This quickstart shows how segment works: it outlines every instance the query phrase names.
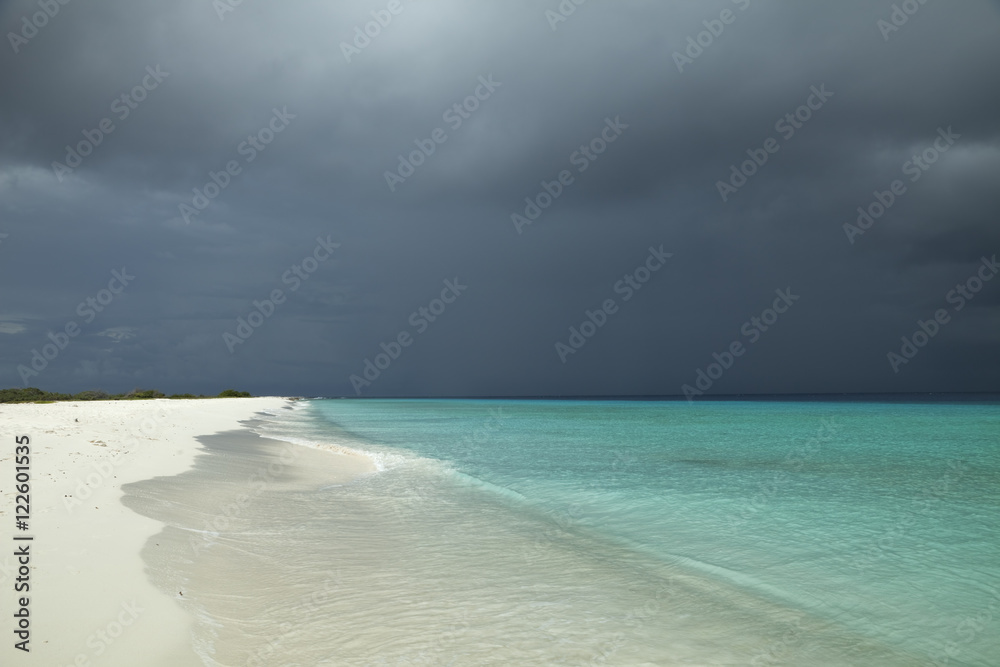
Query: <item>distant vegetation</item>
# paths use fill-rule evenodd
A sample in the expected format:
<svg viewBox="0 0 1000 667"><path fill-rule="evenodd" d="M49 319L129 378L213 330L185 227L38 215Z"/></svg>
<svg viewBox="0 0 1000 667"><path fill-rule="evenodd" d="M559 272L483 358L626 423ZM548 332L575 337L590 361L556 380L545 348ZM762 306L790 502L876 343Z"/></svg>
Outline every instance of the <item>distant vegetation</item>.
<svg viewBox="0 0 1000 667"><path fill-rule="evenodd" d="M194 399L217 398L251 397L250 392L243 392L232 389L227 389L215 397L204 395L182 394L175 394L168 396L158 390L147 390L135 389L125 394L109 394L101 390L89 390L80 392L76 394L68 394L44 391L37 388L12 388L0 390L0 403L9 403L73 401L129 400L162 398L179 399Z"/></svg>
<svg viewBox="0 0 1000 667"><path fill-rule="evenodd" d="M232 389L227 389L222 392L217 396L220 398L244 398L251 397L251 394L248 392L243 392Z"/></svg>

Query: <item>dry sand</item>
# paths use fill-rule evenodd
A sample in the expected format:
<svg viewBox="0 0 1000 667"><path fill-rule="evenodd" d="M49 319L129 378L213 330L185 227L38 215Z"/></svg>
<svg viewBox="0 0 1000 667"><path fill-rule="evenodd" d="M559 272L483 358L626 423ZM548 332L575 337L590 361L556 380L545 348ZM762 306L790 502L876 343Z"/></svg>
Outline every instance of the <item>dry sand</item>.
<svg viewBox="0 0 1000 667"><path fill-rule="evenodd" d="M185 667L202 665L191 648L191 619L178 602L180 592L172 596L157 589L147 578L139 551L164 526L129 510L119 502L122 484L181 473L191 466L200 446L195 437L240 428L239 422L262 410L275 411L288 403L284 398L254 398L250 399L168 400L1 405L0 415L0 613L4 617L0 664L64 667L72 666ZM31 499L29 531L15 529L15 437L27 435L31 442ZM30 654L17 650L13 614L18 608L18 597L30 597ZM18 567L15 548L30 543L30 593L14 593ZM35 537L32 542L14 542L14 535Z"/></svg>

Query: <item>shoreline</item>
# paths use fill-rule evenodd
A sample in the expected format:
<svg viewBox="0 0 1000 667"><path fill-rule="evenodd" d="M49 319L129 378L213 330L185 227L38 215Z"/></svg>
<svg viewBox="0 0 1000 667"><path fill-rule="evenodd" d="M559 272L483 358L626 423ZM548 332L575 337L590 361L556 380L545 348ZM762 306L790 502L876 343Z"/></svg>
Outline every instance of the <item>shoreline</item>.
<svg viewBox="0 0 1000 667"><path fill-rule="evenodd" d="M281 657L322 665L322 656L339 655L347 665L424 655L492 659L489 648L516 636L518 645L543 651L539 662L520 648L504 655L511 664L547 664L549 658L641 657L647 664L739 664L753 656L813 665L824 654L829 664L912 664L924 644L903 645L859 630L854 608L869 598L847 590L856 604L845 611L838 596L816 614L808 607L809 591L785 584L806 581L807 568L779 581L735 551L719 548L709 523L664 518L660 510L641 516L642 533L688 536L696 563L679 562L670 542L650 543L651 555L629 543L629 532L601 532L608 508L589 510L579 495L539 493L542 512L512 510L504 499L437 474L438 466L402 466L353 484L376 465L368 452L338 444L353 424L411 425L413 442L458 440L483 425L483 410L349 410L301 429L314 446L268 434L269 413L290 414L294 403L282 397L207 402L163 400L0 406L5 445L0 451L0 540L14 537L14 437L31 437L32 510L31 611L31 654L18 655L22 664L48 667L266 665ZM714 436L703 444L704 453L658 448L636 451L645 458L609 460L606 428L584 437L550 439L551 471L536 481L561 480L569 453L593 462L588 474L621 473L623 461L642 482L640 461L681 465L677 488L695 501L718 469ZM816 554L809 530L801 544L785 554L786 563L825 558L837 584L860 542L843 531L833 555ZM505 457L522 452L504 446L519 441L530 456L539 422L512 409L493 450ZM788 429L766 459L773 462L803 429L799 410L785 407L768 412ZM0 554L0 613L13 614L10 544ZM704 433L703 419L678 410L680 433ZM719 526L731 506L694 504ZM559 432L578 423L577 411L559 407ZM646 406L648 433L663 433L656 406ZM550 646L552 618L573 620ZM760 518L757 527L773 544L778 533ZM868 523L874 531L891 523L891 511ZM610 622L642 612L640 627ZM846 433L869 433L865 422L843 424ZM794 506L783 523L806 526ZM575 488L594 498L585 474ZM734 579L703 564L749 575ZM782 632L792 633L788 644L768 643ZM640 485L636 500L649 501L649 488ZM620 414L621 406L609 406L604 421ZM770 429L755 436L760 443L773 440Z"/></svg>
<svg viewBox="0 0 1000 667"><path fill-rule="evenodd" d="M7 592L0 599L0 610L11 619L19 597L28 596L30 616L29 653L22 653L13 647L17 635L7 634L10 645L0 650L14 653L27 665L133 666L138 655L147 666L202 665L191 645L192 616L150 581L141 553L151 537L160 533L166 525L136 513L122 504L122 485L162 477L171 477L191 469L203 447L198 437L233 430L249 432L241 422L253 419L261 410L277 410L290 403L283 396L205 401L145 400L0 405L0 431L5 439L0 454L0 539L14 545L15 482L14 457L15 437L30 437L31 504L29 530L22 534L31 537L30 592L14 593L12 584L18 575L13 547L0 552L0 587Z"/></svg>

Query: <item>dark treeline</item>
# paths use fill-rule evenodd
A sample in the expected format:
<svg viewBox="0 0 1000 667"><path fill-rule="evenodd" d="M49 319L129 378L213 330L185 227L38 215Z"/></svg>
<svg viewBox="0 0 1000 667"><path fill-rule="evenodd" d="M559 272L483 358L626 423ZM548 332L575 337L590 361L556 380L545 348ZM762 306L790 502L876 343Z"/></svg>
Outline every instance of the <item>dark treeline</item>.
<svg viewBox="0 0 1000 667"><path fill-rule="evenodd" d="M12 388L8 389L0 389L0 403L48 402L63 401L88 401L152 399L159 398L182 399L224 398L239 397L251 397L251 393L228 389L215 396L187 394L175 394L168 396L157 390L148 390L136 389L124 394L109 394L101 390L89 390L73 394L49 392L36 388Z"/></svg>

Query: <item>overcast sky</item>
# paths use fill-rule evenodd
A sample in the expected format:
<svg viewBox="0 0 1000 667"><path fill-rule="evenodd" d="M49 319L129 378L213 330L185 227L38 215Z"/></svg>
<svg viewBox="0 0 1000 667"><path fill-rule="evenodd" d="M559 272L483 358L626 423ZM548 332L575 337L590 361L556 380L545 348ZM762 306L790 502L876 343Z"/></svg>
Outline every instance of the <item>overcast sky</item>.
<svg viewBox="0 0 1000 667"><path fill-rule="evenodd" d="M1000 250L1000 4L984 0L917 3L885 0L777 1L528 0L318 1L217 0L61 2L0 2L0 375L0 386L35 386L54 391L155 389L214 393L228 386L268 394L348 396L680 394L685 386L705 394L820 392L997 391L1000 374L1000 285L992 259Z"/></svg>

